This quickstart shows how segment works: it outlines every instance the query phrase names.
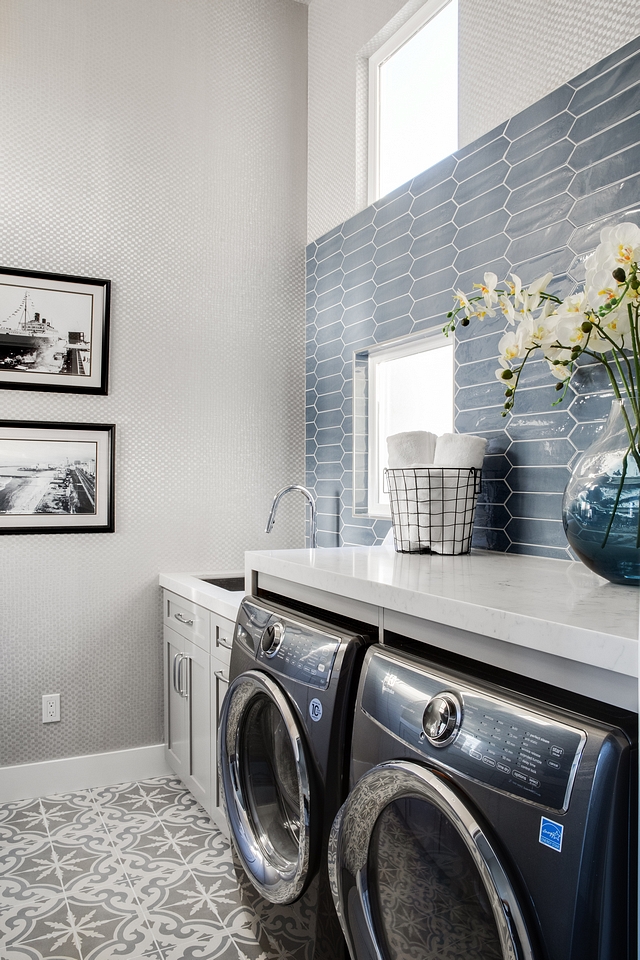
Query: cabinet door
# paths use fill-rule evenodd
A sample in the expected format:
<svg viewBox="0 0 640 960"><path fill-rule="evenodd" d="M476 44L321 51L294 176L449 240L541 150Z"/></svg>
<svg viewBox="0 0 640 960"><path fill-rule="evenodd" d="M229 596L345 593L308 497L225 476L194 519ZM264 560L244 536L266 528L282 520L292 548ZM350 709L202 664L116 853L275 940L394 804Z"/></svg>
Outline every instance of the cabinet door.
<svg viewBox="0 0 640 960"><path fill-rule="evenodd" d="M219 719L223 700L229 685L229 665L228 656L223 659L211 656L211 714L213 726L213 733L211 747L212 779L212 803L215 808L221 807L221 799L218 778L218 770L217 761L218 753Z"/></svg>
<svg viewBox="0 0 640 960"><path fill-rule="evenodd" d="M188 771L189 745L188 719L185 700L180 691L180 684L184 684L185 667L184 658L184 650L185 640L171 629L165 626L164 631L165 716L165 752L167 761L172 770L184 781Z"/></svg>
<svg viewBox="0 0 640 960"><path fill-rule="evenodd" d="M190 641L183 641L186 658L186 668L184 672L188 677L186 693L186 702L189 730L189 741L188 764L184 781L195 797L207 810L211 804L211 752L212 730L210 707L210 656Z"/></svg>

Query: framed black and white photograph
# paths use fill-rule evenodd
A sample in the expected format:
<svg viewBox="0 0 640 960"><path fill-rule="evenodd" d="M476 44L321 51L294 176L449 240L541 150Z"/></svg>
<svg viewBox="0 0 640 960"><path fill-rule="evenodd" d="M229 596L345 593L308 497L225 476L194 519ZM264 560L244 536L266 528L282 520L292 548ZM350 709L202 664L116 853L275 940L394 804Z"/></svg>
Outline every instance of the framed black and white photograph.
<svg viewBox="0 0 640 960"><path fill-rule="evenodd" d="M112 532L114 528L114 450L115 428L113 424L73 424L0 420L0 533L69 533Z"/></svg>
<svg viewBox="0 0 640 960"><path fill-rule="evenodd" d="M0 388L10 388L98 394L108 394L108 370L110 281L10 269L0 267Z"/></svg>

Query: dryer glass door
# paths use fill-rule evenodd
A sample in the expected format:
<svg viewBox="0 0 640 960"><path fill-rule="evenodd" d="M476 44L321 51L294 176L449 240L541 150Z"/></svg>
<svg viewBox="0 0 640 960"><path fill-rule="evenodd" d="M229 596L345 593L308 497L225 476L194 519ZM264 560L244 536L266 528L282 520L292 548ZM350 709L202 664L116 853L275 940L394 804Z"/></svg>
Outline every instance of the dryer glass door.
<svg viewBox="0 0 640 960"><path fill-rule="evenodd" d="M257 671L249 671L236 678L229 688L221 712L219 745L222 794L234 844L248 877L260 894L272 903L291 903L301 895L308 880L310 853L310 799L309 778L303 739L291 707L280 687L269 677Z"/></svg>
<svg viewBox="0 0 640 960"><path fill-rule="evenodd" d="M512 887L492 845L465 797L441 776L409 760L384 763L369 771L356 785L333 825L329 863L334 897L345 935L357 960L403 960L415 956L423 960L467 960L475 956L487 960L535 960L525 923Z"/></svg>
<svg viewBox="0 0 640 960"><path fill-rule="evenodd" d="M496 923L487 894L468 849L449 819L430 802L416 797L404 797L388 803L375 823L369 853L368 876L374 925L380 936L383 955L391 960L404 960L419 951L422 960L439 960L443 955L452 960L464 960L476 956L486 960L504 960Z"/></svg>

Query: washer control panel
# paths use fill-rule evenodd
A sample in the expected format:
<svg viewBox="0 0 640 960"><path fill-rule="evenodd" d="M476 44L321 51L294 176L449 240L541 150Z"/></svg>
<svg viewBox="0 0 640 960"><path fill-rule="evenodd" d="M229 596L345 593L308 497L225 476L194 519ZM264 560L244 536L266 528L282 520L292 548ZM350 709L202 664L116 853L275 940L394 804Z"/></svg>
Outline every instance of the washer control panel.
<svg viewBox="0 0 640 960"><path fill-rule="evenodd" d="M361 694L361 708L376 722L395 737L439 765L496 788L559 810L567 809L573 780L586 738L585 732L516 703L488 694L471 682L467 684L415 668L376 650L370 661Z"/></svg>
<svg viewBox="0 0 640 960"><path fill-rule="evenodd" d="M270 670L279 672L286 676L320 689L326 689L329 684L335 660L341 641L337 638L321 633L306 625L284 619L274 618L265 629L257 647L257 661L268 661Z"/></svg>

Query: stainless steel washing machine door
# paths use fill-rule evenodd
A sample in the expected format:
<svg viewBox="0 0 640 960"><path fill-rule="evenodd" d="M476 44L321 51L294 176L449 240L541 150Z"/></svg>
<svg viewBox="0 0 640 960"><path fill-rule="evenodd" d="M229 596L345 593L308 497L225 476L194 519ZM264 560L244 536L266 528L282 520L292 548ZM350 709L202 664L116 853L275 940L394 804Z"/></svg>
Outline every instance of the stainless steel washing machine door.
<svg viewBox="0 0 640 960"><path fill-rule="evenodd" d="M282 904L292 903L301 895L307 882L310 862L310 811L311 805L309 775L302 734L288 700L276 682L260 671L249 671L238 676L230 686L224 701L220 721L219 752L219 771L222 793L234 845L249 879L261 895L271 903Z"/></svg>
<svg viewBox="0 0 640 960"><path fill-rule="evenodd" d="M329 855L329 869L336 908L354 960L468 960L474 956L483 960L534 960L534 954L519 904L503 867L469 804L455 786L426 768L408 761L387 762L372 769L358 782L333 823Z"/></svg>

